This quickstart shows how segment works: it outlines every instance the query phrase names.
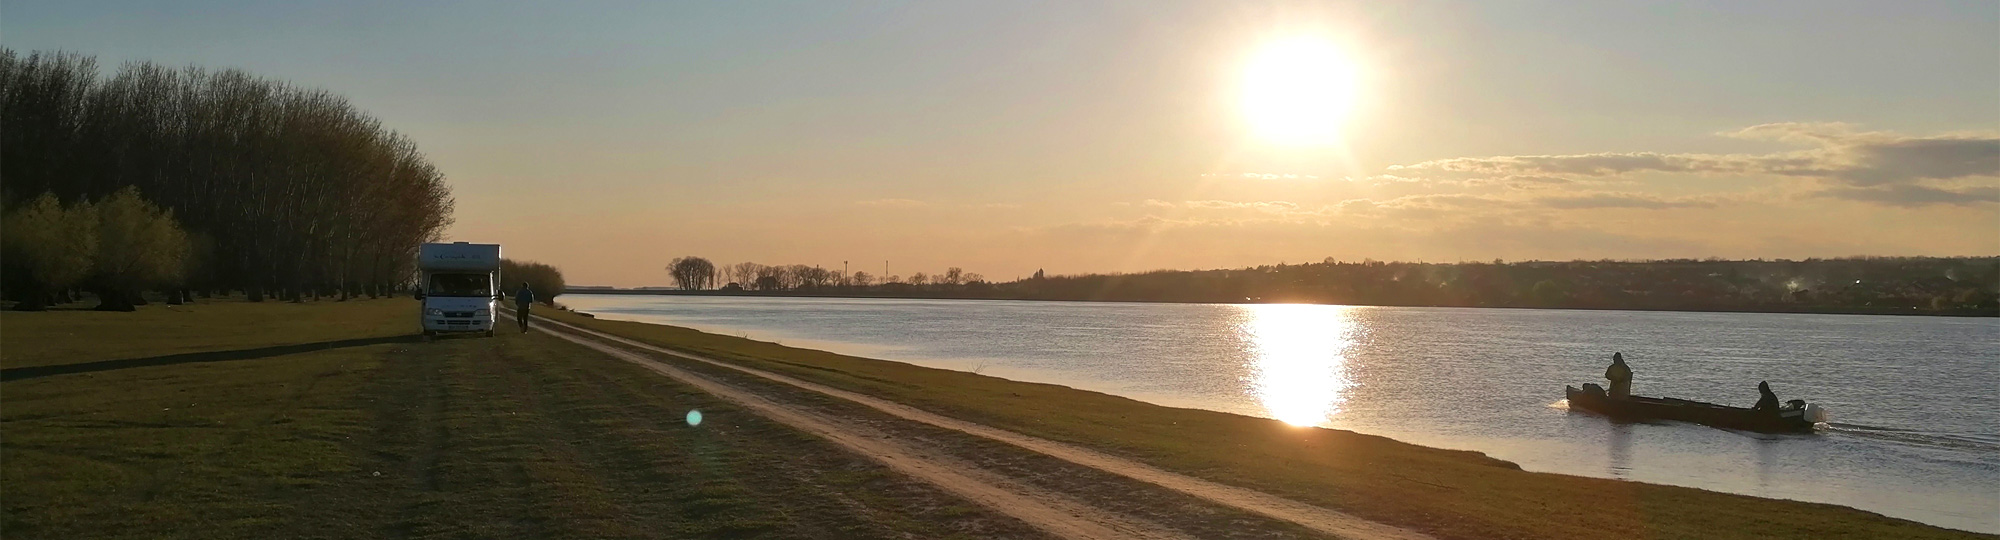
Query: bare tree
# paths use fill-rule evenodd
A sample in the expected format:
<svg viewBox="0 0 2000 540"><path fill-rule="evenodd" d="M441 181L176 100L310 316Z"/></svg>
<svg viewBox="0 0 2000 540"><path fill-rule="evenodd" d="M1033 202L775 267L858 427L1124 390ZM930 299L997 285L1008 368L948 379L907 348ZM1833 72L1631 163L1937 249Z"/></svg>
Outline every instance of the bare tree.
<svg viewBox="0 0 2000 540"><path fill-rule="evenodd" d="M738 283L743 287L747 289L754 289L756 282L764 273L765 266L754 262L742 262L732 266L734 281Z"/></svg>
<svg viewBox="0 0 2000 540"><path fill-rule="evenodd" d="M713 282L716 271L715 265L702 257L688 256L674 259L666 269L674 280L679 288L683 290L700 290L705 288Z"/></svg>
<svg viewBox="0 0 2000 540"><path fill-rule="evenodd" d="M769 266L759 265L756 269L756 278L754 282L757 290L772 291L790 288L787 268L783 266Z"/></svg>

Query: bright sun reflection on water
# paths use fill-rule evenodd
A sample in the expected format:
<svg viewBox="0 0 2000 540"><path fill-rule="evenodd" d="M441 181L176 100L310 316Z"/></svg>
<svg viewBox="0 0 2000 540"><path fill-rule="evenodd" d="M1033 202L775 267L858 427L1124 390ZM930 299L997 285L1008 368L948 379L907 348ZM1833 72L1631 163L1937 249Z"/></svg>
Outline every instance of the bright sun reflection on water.
<svg viewBox="0 0 2000 540"><path fill-rule="evenodd" d="M1348 374L1346 352L1353 344L1358 328L1352 317L1352 307L1316 305L1263 304L1236 306L1243 311L1237 324L1251 355L1249 381L1251 389L1273 418L1298 426L1320 425L1339 411L1348 391L1354 384Z"/></svg>

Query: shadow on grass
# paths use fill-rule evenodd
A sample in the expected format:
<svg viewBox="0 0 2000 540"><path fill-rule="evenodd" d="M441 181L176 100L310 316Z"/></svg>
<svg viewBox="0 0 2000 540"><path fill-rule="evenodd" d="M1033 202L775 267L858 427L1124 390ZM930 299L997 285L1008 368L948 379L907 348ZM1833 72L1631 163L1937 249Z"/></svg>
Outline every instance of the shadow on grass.
<svg viewBox="0 0 2000 540"><path fill-rule="evenodd" d="M422 341L422 335L409 335L339 340L235 350L186 353L151 357L0 369L0 382L60 375L105 371L141 367L256 359L332 349L392 343L414 343Z"/></svg>

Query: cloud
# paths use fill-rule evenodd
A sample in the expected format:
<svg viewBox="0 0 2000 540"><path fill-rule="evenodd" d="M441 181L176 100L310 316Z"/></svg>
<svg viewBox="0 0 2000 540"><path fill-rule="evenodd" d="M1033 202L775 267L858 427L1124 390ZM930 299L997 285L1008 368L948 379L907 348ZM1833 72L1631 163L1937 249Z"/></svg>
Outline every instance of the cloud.
<svg viewBox="0 0 2000 540"><path fill-rule="evenodd" d="M1461 194L1431 194L1406 196L1375 202L1375 207L1392 208L1478 208L1504 206L1510 203L1504 199L1479 195ZM1352 200L1341 203L1346 206Z"/></svg>
<svg viewBox="0 0 2000 540"><path fill-rule="evenodd" d="M1933 188L1915 185L1892 185L1864 188L1839 188L1823 190L1811 195L1822 197L1881 204L1900 207L1919 207L1937 204L1960 205L2000 202L2000 186L1983 186L1952 189Z"/></svg>
<svg viewBox="0 0 2000 540"><path fill-rule="evenodd" d="M1583 195L1547 196L1534 199L1534 203L1546 207L1564 209L1604 209L1609 208L1642 209L1709 208L1718 207L1718 202L1712 198L1676 198L1630 193L1596 193Z"/></svg>
<svg viewBox="0 0 2000 540"><path fill-rule="evenodd" d="M1856 162L1851 168L1832 171L1832 176L1857 185L1878 185L1906 183L1914 180L1935 179L1943 180L2000 175L2000 139L1910 139L1852 147Z"/></svg>
<svg viewBox="0 0 2000 540"><path fill-rule="evenodd" d="M1335 207L1343 214L1369 214L1381 210L1444 210L1460 212L1487 210L1576 209L1603 209L1607 208L1648 209L1710 208L1718 206L1726 200L1721 197L1668 197L1637 193L1609 192L1588 192L1579 194L1549 195L1523 198L1490 196L1469 194L1435 194L1406 196L1383 200L1361 199L1346 200Z"/></svg>
<svg viewBox="0 0 2000 540"><path fill-rule="evenodd" d="M1401 176L1394 174L1385 174L1368 177L1366 180L1380 186L1384 185L1407 184L1429 187L1496 187L1515 190L1545 189L1585 183L1585 180L1546 175L1526 174L1495 176L1482 176L1470 178L1445 178L1410 176ZM1391 166L1397 170L1413 166ZM1607 183L1601 180L1593 180L1588 183Z"/></svg>
<svg viewBox="0 0 2000 540"><path fill-rule="evenodd" d="M1387 169L1394 172L1419 173L1426 171L1439 171L1488 175L1515 175L1538 176L1560 175L1583 176L1613 176L1636 172L1656 171L1665 172L1714 172L1734 169L1727 156L1677 155L1641 152L1643 153L1599 153L1595 154L1510 156L1478 158L1458 158L1428 161L1410 165L1391 166Z"/></svg>
<svg viewBox="0 0 2000 540"><path fill-rule="evenodd" d="M1290 213L1299 210L1300 206L1295 203L1282 201L1243 202L1216 200L1183 201L1178 203L1149 199L1141 203L1147 207L1216 210L1251 210L1275 213Z"/></svg>
<svg viewBox="0 0 2000 540"><path fill-rule="evenodd" d="M1733 199L1724 196L1674 197L1624 192L1583 192L1525 197L1458 193L1422 194L1380 199L1368 198L1349 199L1330 205L1308 206L1285 201L1255 201L1247 202L1211 200L1173 202L1150 199L1138 204L1146 208L1181 211L1177 215L1185 218L1171 224L1178 226L1201 224L1238 224L1268 222L1308 223L1340 218L1396 218L1401 220L1470 219L1507 215L1530 217L1536 214L1546 215L1551 210L1623 209L1652 210L1714 208Z"/></svg>
<svg viewBox="0 0 2000 540"><path fill-rule="evenodd" d="M906 208L927 206L929 204L919 200L896 198L888 198L886 199L881 199L858 201L854 203L861 206L876 207Z"/></svg>
<svg viewBox="0 0 2000 540"><path fill-rule="evenodd" d="M1389 174L1375 177L1375 181L1440 183L1470 186L1494 185L1516 189L1531 189L1537 181L1553 185L1586 181L1603 181L1640 173L1772 176L1814 179L1827 197L1899 206L1993 202L1993 189L2000 184L2000 136L1992 133L1951 133L1918 137L1885 132L1865 132L1848 123L1782 123L1753 126L1721 135L1739 138L1773 140L1814 145L1815 149L1769 154L1677 154L1648 152L1510 156L1442 159L1388 167ZM1955 185L1971 181L1977 186Z"/></svg>

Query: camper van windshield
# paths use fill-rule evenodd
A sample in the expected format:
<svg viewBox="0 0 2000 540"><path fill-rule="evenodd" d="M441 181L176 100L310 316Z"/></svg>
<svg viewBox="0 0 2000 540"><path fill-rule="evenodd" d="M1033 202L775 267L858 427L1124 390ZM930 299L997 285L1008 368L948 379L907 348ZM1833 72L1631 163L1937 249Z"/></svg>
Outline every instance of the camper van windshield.
<svg viewBox="0 0 2000 540"><path fill-rule="evenodd" d="M432 296L449 297L481 297L492 296L488 274L481 273L475 274L469 273L461 274L441 273L432 275L428 294Z"/></svg>

